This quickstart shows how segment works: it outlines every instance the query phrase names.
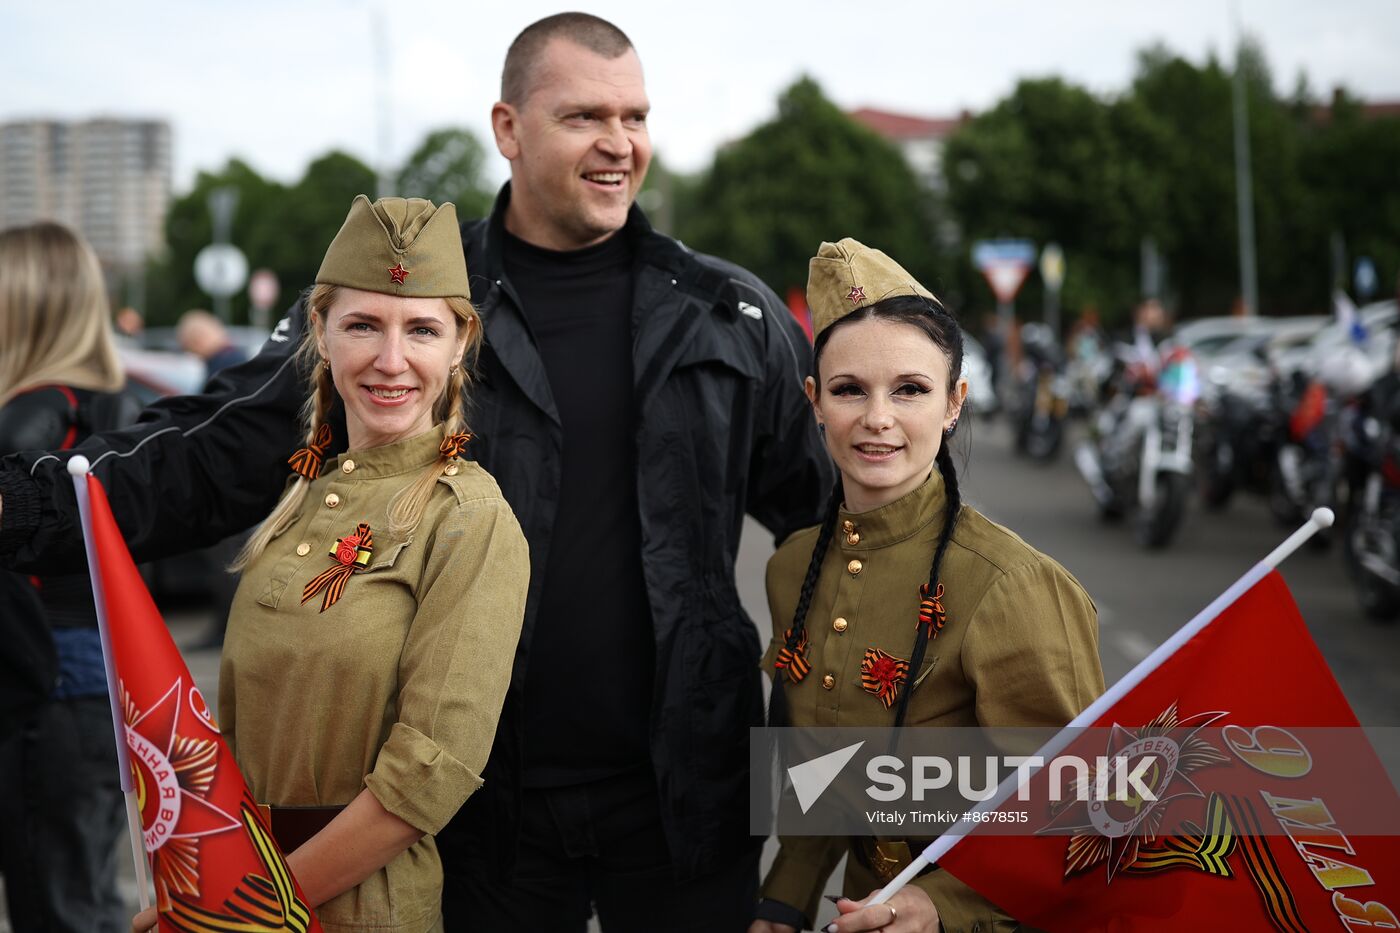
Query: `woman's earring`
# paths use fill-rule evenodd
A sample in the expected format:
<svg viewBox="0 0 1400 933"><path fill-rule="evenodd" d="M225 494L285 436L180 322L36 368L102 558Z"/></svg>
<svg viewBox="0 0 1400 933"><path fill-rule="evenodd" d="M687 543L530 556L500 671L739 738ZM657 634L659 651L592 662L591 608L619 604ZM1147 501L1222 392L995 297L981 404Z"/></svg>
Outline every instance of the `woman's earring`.
<svg viewBox="0 0 1400 933"><path fill-rule="evenodd" d="M459 364L453 363L449 369L449 376L454 377L458 374L459 368Z"/></svg>
<svg viewBox="0 0 1400 933"><path fill-rule="evenodd" d="M818 423L818 429L819 433L824 440L826 433L826 427L824 423Z"/></svg>
<svg viewBox="0 0 1400 933"><path fill-rule="evenodd" d="M328 375L330 375L331 367L328 358L322 357L319 364L321 369Z"/></svg>
<svg viewBox="0 0 1400 933"><path fill-rule="evenodd" d="M957 428L958 420L955 418L944 431L945 436L951 437Z"/></svg>

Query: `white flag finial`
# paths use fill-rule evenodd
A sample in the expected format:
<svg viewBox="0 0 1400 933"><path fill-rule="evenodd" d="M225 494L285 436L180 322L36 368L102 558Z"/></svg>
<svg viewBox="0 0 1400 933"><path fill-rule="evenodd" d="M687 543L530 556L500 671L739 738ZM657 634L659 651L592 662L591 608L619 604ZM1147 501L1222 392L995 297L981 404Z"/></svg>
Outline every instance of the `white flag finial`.
<svg viewBox="0 0 1400 933"><path fill-rule="evenodd" d="M75 477L86 475L90 470L90 463L88 459L80 454L71 458L67 463L67 469L70 474Z"/></svg>

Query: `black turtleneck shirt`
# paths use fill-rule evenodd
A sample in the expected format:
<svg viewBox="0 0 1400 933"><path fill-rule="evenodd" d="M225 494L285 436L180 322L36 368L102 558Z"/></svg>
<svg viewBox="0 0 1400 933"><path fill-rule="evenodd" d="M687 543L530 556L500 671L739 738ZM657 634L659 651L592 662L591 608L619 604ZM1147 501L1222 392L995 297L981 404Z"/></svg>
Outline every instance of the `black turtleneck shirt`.
<svg viewBox="0 0 1400 933"><path fill-rule="evenodd" d="M563 786L595 780L644 766L650 758L648 731L654 675L654 636L641 564L631 320L633 261L628 237L622 231L600 244L570 252L547 251L506 233L503 256L506 275L515 290L544 365L563 428L562 482L537 618L529 650L525 697L525 785L539 787Z"/></svg>

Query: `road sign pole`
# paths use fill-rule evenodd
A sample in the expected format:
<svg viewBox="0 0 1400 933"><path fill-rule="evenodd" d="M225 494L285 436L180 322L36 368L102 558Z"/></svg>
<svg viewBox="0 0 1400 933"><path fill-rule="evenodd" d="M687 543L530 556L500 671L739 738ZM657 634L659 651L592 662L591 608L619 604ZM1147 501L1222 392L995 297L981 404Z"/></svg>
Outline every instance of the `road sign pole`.
<svg viewBox="0 0 1400 933"><path fill-rule="evenodd" d="M207 204L211 215L212 241L214 245L222 246L229 242L233 218L239 199L239 190L231 186L222 186L209 191ZM230 310L229 293L216 289L211 292L214 314L225 323L230 323Z"/></svg>
<svg viewBox="0 0 1400 933"><path fill-rule="evenodd" d="M1058 244L1052 242L1046 245L1040 254L1039 267L1044 288L1044 321L1058 342L1060 338L1060 293L1063 285L1065 273L1065 260L1063 251Z"/></svg>
<svg viewBox="0 0 1400 933"><path fill-rule="evenodd" d="M1036 253L1033 242L1023 239L978 240L972 244L972 261L985 277L997 300L997 321L1003 345L999 375L1003 385L997 389L1002 392L1008 389L1013 358L1014 299L1035 261Z"/></svg>
<svg viewBox="0 0 1400 933"><path fill-rule="evenodd" d="M1246 78L1243 67L1244 43L1241 36L1236 50L1235 73L1233 81L1233 122L1240 274L1242 298L1247 317L1259 314L1259 306L1253 202L1252 195L1252 168L1249 139Z"/></svg>

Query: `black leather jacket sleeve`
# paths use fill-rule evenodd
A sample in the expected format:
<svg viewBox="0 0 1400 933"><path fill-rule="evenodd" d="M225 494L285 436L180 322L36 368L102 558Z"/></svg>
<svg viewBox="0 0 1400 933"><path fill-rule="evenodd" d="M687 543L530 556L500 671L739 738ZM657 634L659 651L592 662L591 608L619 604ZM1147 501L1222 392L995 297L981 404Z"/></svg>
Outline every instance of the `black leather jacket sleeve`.
<svg viewBox="0 0 1400 933"><path fill-rule="evenodd" d="M819 522L835 477L835 469L815 427L815 418L803 386L811 367L811 345L784 303L757 279L739 282L742 291L756 296L748 300L763 307L766 336L764 364L765 393L749 466L749 495L745 510L775 535L775 543L780 543L792 532Z"/></svg>
<svg viewBox="0 0 1400 933"><path fill-rule="evenodd" d="M70 452L24 452L0 460L0 565L29 572L78 572L86 567L72 481L65 464L74 453L86 456L105 487L119 525L136 559L144 561L210 544L261 521L275 503L288 475L287 458L299 445L298 415L306 392L294 358L307 318L298 302L278 326L259 354L244 364L221 371L206 385L204 394L163 399L145 410L137 423L129 428L92 435ZM333 453L344 447L343 431L338 431Z"/></svg>

